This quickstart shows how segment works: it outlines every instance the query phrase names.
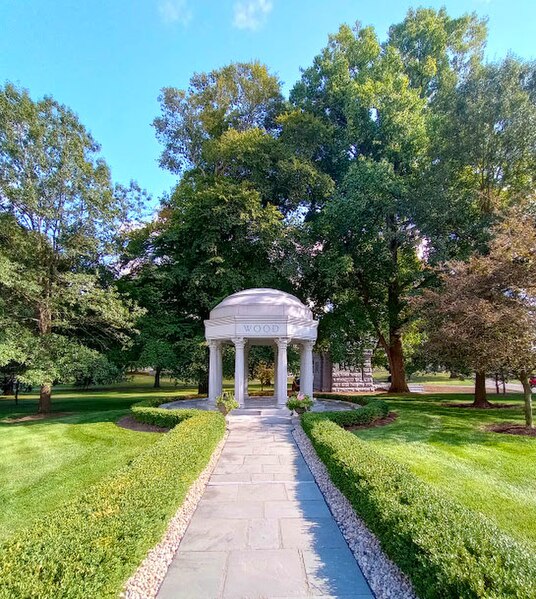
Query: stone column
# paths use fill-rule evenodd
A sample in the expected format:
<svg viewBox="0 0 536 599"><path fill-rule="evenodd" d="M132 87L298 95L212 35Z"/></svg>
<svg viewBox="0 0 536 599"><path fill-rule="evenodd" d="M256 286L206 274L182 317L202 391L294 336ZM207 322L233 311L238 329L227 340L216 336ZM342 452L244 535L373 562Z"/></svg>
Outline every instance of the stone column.
<svg viewBox="0 0 536 599"><path fill-rule="evenodd" d="M285 406L287 399L287 381L288 377L287 366L287 350L289 339L287 338L277 338L276 341L278 349L277 364L277 400L278 406Z"/></svg>
<svg viewBox="0 0 536 599"><path fill-rule="evenodd" d="M244 404L244 354L245 340L242 338L233 338L232 340L235 347L235 378L234 382L235 388L235 398L242 408Z"/></svg>
<svg viewBox="0 0 536 599"><path fill-rule="evenodd" d="M312 400L313 396L313 353L314 341L305 341L302 346L301 361L300 384L300 389L304 394L309 396Z"/></svg>
<svg viewBox="0 0 536 599"><path fill-rule="evenodd" d="M244 351L244 387L243 385L244 393L244 399L248 398L248 388L249 366L249 355L250 345L246 344Z"/></svg>
<svg viewBox="0 0 536 599"><path fill-rule="evenodd" d="M300 382L300 392L303 392L303 377L305 370L305 357L306 353L304 347L304 343L300 344L300 368L299 372Z"/></svg>
<svg viewBox="0 0 536 599"><path fill-rule="evenodd" d="M274 398L276 398L277 400L278 381L278 348L276 343L274 351L274 386Z"/></svg>
<svg viewBox="0 0 536 599"><path fill-rule="evenodd" d="M223 369L222 358L223 344L220 342L217 347L216 354L217 373L216 380L216 386L217 396L222 394L223 390Z"/></svg>
<svg viewBox="0 0 536 599"><path fill-rule="evenodd" d="M215 340L208 340L209 354L209 400L214 401L218 394L218 359L217 355L218 351L218 342Z"/></svg>

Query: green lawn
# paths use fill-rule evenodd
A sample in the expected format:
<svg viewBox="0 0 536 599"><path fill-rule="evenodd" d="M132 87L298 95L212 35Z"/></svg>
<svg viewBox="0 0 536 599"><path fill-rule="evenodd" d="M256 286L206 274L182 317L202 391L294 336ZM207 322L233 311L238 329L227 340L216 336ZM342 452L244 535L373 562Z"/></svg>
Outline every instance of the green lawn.
<svg viewBox="0 0 536 599"><path fill-rule="evenodd" d="M457 386L465 386L470 387L474 385L474 381L473 378L467 378L463 379L455 378L454 379L450 378L450 374L446 372L439 372L437 373L414 373L409 379L409 384L423 384L434 385ZM374 380L379 383L388 381L389 372L385 369L381 368L375 368L373 374Z"/></svg>
<svg viewBox="0 0 536 599"><path fill-rule="evenodd" d="M536 438L532 438L486 432L482 430L483 425L506 421L524 422L519 395L501 396L501 401L508 401L520 408L513 409L480 410L444 407L440 405L444 400L457 402L468 401L467 395L453 395L429 394L416 397L393 397L389 399L390 408L400 415L396 422L382 427L358 431L358 436L372 443L379 451L408 466L413 473L442 490L447 495L471 508L479 511L492 519L504 530L514 536L527 540L536 547Z"/></svg>
<svg viewBox="0 0 536 599"><path fill-rule="evenodd" d="M0 506L0 541L42 514L57 507L112 471L120 467L157 440L157 434L128 431L116 426L115 421L128 412L129 405L151 394L170 397L186 393L187 389L177 388L165 380L163 390L153 390L151 377L138 376L131 380L106 390L79 391L67 388L54 389L52 410L72 414L43 421L23 422L16 424L0 423ZM10 398L0 398L0 420L37 412L37 399L35 395L23 395L17 407Z"/></svg>

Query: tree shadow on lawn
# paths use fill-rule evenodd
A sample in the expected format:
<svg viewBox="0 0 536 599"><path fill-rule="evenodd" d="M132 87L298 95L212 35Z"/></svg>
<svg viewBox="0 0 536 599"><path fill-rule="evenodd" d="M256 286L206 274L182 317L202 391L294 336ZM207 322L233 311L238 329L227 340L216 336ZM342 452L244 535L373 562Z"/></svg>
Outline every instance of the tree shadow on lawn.
<svg viewBox="0 0 536 599"><path fill-rule="evenodd" d="M520 394L501 395L501 402L513 405L506 408L480 409L461 407L448 407L444 405L445 394L429 394L418 396L390 395L382 398L388 402L390 409L398 413L398 420L379 428L357 431L358 436L366 440L381 440L405 443L415 443L444 444L454 446L466 446L472 444L486 446L493 446L511 441L506 435L501 435L485 430L485 427L501 422L524 423L524 417ZM457 403L461 403L464 397L459 395L452 399ZM464 403L470 404L473 400L469 397ZM521 438L519 436L512 441L517 444ZM535 442L529 438L527 442ZM453 397L449 394L449 401Z"/></svg>
<svg viewBox="0 0 536 599"><path fill-rule="evenodd" d="M24 414L9 414L0 416L0 430L8 430L21 427L47 426L50 425L69 425L109 423L115 424L119 419L129 413L126 409L113 409L109 410L73 411L68 412L59 410L50 413L49 417L24 420L25 416L36 414L34 410ZM13 421L9 422L12 417Z"/></svg>

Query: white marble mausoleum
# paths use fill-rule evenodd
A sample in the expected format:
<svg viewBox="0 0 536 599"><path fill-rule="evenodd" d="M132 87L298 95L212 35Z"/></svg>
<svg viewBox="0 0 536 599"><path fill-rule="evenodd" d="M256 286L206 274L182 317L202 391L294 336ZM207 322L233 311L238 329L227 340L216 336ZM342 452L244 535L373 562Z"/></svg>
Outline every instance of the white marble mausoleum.
<svg viewBox="0 0 536 599"><path fill-rule="evenodd" d="M313 349L317 336L318 321L314 320L311 310L295 296L275 289L265 288L255 288L241 291L230 295L215 307L210 313L209 319L205 321L205 336L210 350L209 373L209 399L214 400L222 391L223 374L222 369L222 347L226 344L235 346L235 398L242 407L247 396L248 378L248 356L249 348L254 345L271 345L275 347L275 393L278 405L282 406L286 403L288 374L287 365L287 347L292 344L300 347L300 381L301 389L306 395L313 396Z"/></svg>

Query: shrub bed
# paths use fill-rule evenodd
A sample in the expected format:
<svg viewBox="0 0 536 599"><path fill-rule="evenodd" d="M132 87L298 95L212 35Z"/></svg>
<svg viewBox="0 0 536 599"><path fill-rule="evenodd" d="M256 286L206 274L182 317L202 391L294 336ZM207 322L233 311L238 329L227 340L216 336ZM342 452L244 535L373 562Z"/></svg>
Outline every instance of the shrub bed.
<svg viewBox="0 0 536 599"><path fill-rule="evenodd" d="M486 518L452 501L412 474L409 470L375 451L368 444L335 423L341 418L338 413L313 414L305 414L302 419L303 427L321 459L325 464L334 483L348 499L357 513L377 537L386 553L411 580L420 599L503 598L532 599L536 597L536 559L529 547L507 535Z"/></svg>
<svg viewBox="0 0 536 599"><path fill-rule="evenodd" d="M359 409L353 409L346 411L338 411L319 413L311 413L307 415L307 418L326 420L326 418L342 427L348 427L358 425L364 425L373 423L375 421L386 417L389 412L389 407L386 401L380 400L376 400Z"/></svg>
<svg viewBox="0 0 536 599"><path fill-rule="evenodd" d="M327 392L314 392L314 397L321 399L328 399L348 402L358 404L363 406L367 405L372 402L377 400L376 396L364 395L358 395L346 394Z"/></svg>
<svg viewBox="0 0 536 599"><path fill-rule="evenodd" d="M80 497L38 520L33 526L14 536L0 547L0 598L61 598L117 597L127 579L141 562L149 549L160 540L169 520L182 503L191 485L202 471L225 431L225 420L219 413L190 410L169 410L134 406L135 417L173 429L128 465L90 488Z"/></svg>

